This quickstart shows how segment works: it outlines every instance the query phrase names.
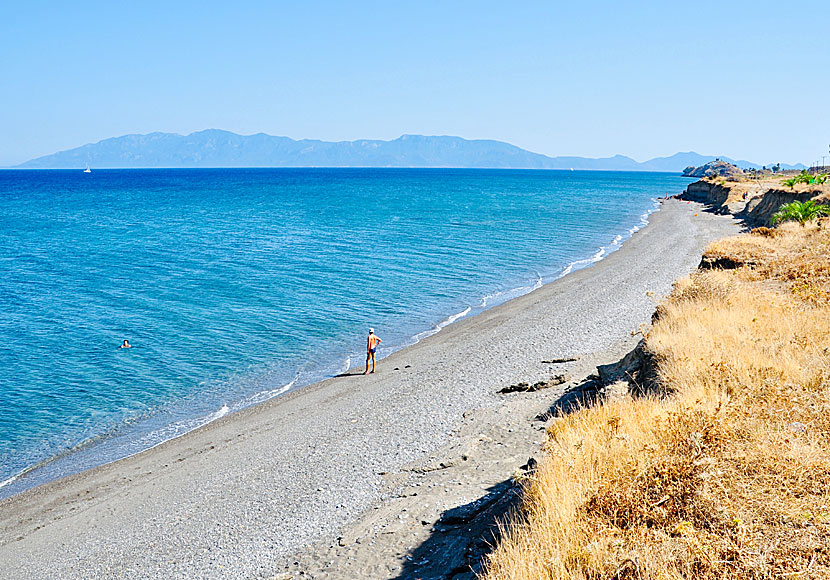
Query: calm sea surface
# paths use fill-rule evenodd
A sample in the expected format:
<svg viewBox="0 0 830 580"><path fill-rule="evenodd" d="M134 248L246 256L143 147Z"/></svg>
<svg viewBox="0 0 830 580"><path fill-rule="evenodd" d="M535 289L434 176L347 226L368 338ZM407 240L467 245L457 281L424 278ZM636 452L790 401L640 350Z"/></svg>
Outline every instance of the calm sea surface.
<svg viewBox="0 0 830 580"><path fill-rule="evenodd" d="M650 173L478 170L334 169L189 170L0 171L0 498L50 479L138 452L222 415L362 364L366 331L372 325L384 340L381 355L410 344L453 321L521 294L612 251L640 225L661 194L679 192L688 181L675 175ZM135 346L127 351L116 348L126 337Z"/></svg>

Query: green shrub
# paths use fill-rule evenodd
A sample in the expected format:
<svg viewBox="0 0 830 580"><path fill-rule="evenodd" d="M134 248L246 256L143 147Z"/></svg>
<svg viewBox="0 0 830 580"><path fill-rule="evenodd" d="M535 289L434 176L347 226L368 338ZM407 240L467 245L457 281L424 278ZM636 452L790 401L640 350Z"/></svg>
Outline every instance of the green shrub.
<svg viewBox="0 0 830 580"><path fill-rule="evenodd" d="M771 217L771 223L776 224L786 221L796 221L803 227L806 223L823 215L830 215L830 208L826 205L820 205L811 199L805 202L795 201L782 205L776 213Z"/></svg>

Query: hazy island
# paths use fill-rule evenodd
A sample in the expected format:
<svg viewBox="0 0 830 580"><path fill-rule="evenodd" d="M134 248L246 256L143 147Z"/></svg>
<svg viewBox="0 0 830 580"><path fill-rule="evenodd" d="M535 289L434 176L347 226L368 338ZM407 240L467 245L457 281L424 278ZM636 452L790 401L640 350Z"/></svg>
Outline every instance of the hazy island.
<svg viewBox="0 0 830 580"><path fill-rule="evenodd" d="M702 165L717 158L689 152L651 159L642 163L623 155L604 158L589 158L573 156L552 157L532 152L497 140L471 140L450 136L404 135L391 141L367 140L332 142L305 139L299 140L260 133L247 136L221 130L211 129L184 135L158 132L140 135L124 135L30 160L15 167L32 169L85 168L189 168L260 167L381 167L551 169L681 172L690 165ZM721 158L744 167L762 167L755 163ZM784 165L783 168L804 168Z"/></svg>

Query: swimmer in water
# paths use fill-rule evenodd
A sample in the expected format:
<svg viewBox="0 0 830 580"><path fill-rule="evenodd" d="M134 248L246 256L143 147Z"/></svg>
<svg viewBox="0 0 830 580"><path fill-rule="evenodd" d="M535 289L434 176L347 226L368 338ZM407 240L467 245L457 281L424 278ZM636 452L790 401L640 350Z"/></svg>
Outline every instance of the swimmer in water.
<svg viewBox="0 0 830 580"><path fill-rule="evenodd" d="M375 356L377 345L383 341L374 334L374 329L370 327L367 343L367 349L366 368L363 374L367 374L369 371L369 363L372 362L372 368L371 372L374 373L376 362Z"/></svg>
<svg viewBox="0 0 830 580"><path fill-rule="evenodd" d="M131 348L131 346L128 340L126 339L125 338L122 344L121 344L119 348L123 349L126 348Z"/></svg>

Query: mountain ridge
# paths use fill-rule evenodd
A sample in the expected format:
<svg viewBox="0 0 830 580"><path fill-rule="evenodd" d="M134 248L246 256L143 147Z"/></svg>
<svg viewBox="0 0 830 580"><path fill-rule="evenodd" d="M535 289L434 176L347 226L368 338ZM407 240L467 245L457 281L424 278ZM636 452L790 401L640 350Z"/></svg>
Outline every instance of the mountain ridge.
<svg viewBox="0 0 830 580"><path fill-rule="evenodd" d="M398 167L615 170L681 172L689 165L701 165L716 158L689 152L639 162L624 155L600 158L569 156L552 157L529 151L502 141L484 139L470 140L454 136L430 136L406 134L389 141L365 139L346 141L299 140L262 133L243 135L219 129L208 129L184 135L160 132L122 135L32 159L13 167L31 169L58 169L91 166L99 168L298 167ZM736 161L721 157L730 162L749 167L761 167L748 161ZM801 168L783 164L783 168Z"/></svg>

